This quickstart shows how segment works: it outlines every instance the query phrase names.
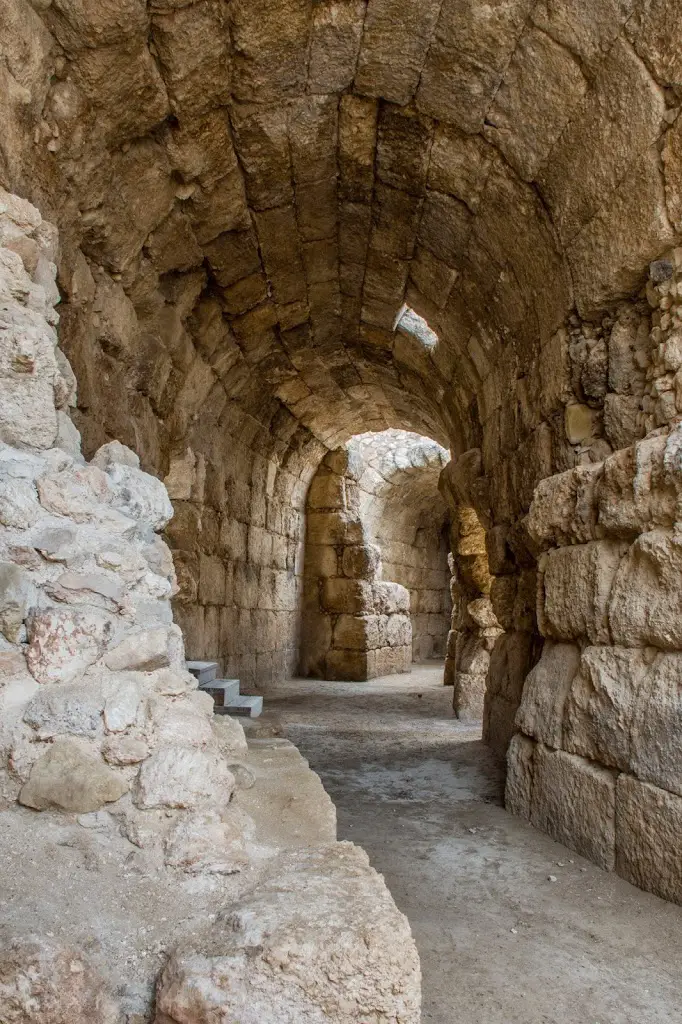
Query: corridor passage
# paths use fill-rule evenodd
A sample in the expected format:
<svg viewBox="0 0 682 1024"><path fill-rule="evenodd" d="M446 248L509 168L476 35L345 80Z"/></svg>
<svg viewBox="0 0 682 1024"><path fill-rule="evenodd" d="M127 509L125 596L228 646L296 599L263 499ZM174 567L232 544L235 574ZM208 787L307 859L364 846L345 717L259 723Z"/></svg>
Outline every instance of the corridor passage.
<svg viewBox="0 0 682 1024"><path fill-rule="evenodd" d="M682 940L681 910L606 873L502 809L502 777L480 739L480 730L452 720L450 705L453 690L441 686L442 666L415 666L411 675L391 676L363 684L294 680L268 698L268 705L285 733L311 762L338 808L339 837L364 845L376 869L383 873L399 907L408 917L422 958L424 1024L681 1024L682 990L679 956Z"/></svg>

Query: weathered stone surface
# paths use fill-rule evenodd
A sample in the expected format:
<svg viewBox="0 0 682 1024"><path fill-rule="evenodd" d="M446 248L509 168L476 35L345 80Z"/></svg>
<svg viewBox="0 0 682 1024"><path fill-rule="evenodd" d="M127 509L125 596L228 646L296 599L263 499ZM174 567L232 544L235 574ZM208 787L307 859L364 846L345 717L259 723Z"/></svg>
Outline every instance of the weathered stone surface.
<svg viewBox="0 0 682 1024"><path fill-rule="evenodd" d="M470 672L460 671L456 673L454 684L453 703L457 718L461 721L470 722L481 721L484 713L484 703L486 687L487 669L487 664L483 666L476 666L480 671ZM486 659L489 662L489 655L485 651Z"/></svg>
<svg viewBox="0 0 682 1024"><path fill-rule="evenodd" d="M485 110L501 80L503 71L513 51L531 6L526 0L518 0L502 5L494 5L482 10L473 2L460 4L447 0L442 6L434 38L422 72L417 99L420 108L439 120L456 124L468 132L475 132L482 126Z"/></svg>
<svg viewBox="0 0 682 1024"><path fill-rule="evenodd" d="M630 769L632 736L636 711L641 708L650 687L648 677L650 666L641 650L605 646L584 648L578 671L573 680L564 708L563 746L567 751L581 755L593 761L626 771Z"/></svg>
<svg viewBox="0 0 682 1024"><path fill-rule="evenodd" d="M122 1012L101 976L79 950L70 947L51 937L28 933L4 938L0 952L0 1012L8 1022L32 1021L36 1024L119 1024Z"/></svg>
<svg viewBox="0 0 682 1024"><path fill-rule="evenodd" d="M607 870L613 870L615 863L615 834L616 774L584 759L560 750L550 751L538 743L533 757L533 783L531 805L531 823Z"/></svg>
<svg viewBox="0 0 682 1024"><path fill-rule="evenodd" d="M23 448L47 449L51 447L57 434L57 418L53 403L53 390L58 374L54 351L55 339L53 333L37 314L28 310L12 314L6 309L0 317L0 328L4 337L0 363L0 441ZM24 270L18 255L10 254L13 258L8 266L9 252L2 249L4 266L17 278L17 288L22 279L29 287L31 282Z"/></svg>
<svg viewBox="0 0 682 1024"><path fill-rule="evenodd" d="M41 810L56 808L67 811L81 813L97 811L107 803L118 800L129 788L124 778L105 766L101 761L73 740L58 740L39 759L32 768L30 778L19 793L19 801L26 806Z"/></svg>
<svg viewBox="0 0 682 1024"><path fill-rule="evenodd" d="M663 898L682 904L682 867L679 856L678 837L682 828L682 798L666 792L648 783L640 781L622 773L617 779L616 802L616 871L634 884L654 892Z"/></svg>
<svg viewBox="0 0 682 1024"><path fill-rule="evenodd" d="M108 733L120 733L136 723L142 699L143 690L141 681L132 673L117 673L106 678L105 684L106 698L103 711L103 715L105 728Z"/></svg>
<svg viewBox="0 0 682 1024"><path fill-rule="evenodd" d="M682 568L682 549L673 535L661 530L655 530L638 536L619 568L613 583L608 609L610 628L614 642L627 647L633 647L650 645L669 650L682 648L682 628L679 610L679 575Z"/></svg>
<svg viewBox="0 0 682 1024"><path fill-rule="evenodd" d="M24 715L24 720L37 731L41 739L49 739L59 735L68 734L96 738L103 732L102 715L106 698L100 680L89 680L85 683L81 681L57 686L42 687L29 704Z"/></svg>
<svg viewBox="0 0 682 1024"><path fill-rule="evenodd" d="M592 643L608 643L610 638L607 611L610 595L621 560L621 544L608 541L596 541L584 545L554 549L549 554L543 578L544 605L540 613L543 631L547 635L560 640L575 640L586 635Z"/></svg>
<svg viewBox="0 0 682 1024"><path fill-rule="evenodd" d="M157 1024L180 1024L189 1013L206 1022L217 1013L238 1014L245 1024L253 1024L274 1013L282 1019L304 1019L319 1024L330 1015L341 1024L358 1024L369 1015L382 1022L397 1021L414 1024L419 1020L420 986L419 964L406 919L396 911L380 878L370 867L365 854L350 843L290 857L284 862L276 883L265 882L256 894L234 907L228 926L215 926L198 936L193 945L174 952L162 974L157 995ZM270 962L277 949L278 970L273 972ZM255 957L246 952L256 946L261 950ZM330 951L335 953L333 972L330 966Z"/></svg>
<svg viewBox="0 0 682 1024"><path fill-rule="evenodd" d="M244 869L249 862L244 843L244 833L248 818L241 812L233 808L226 812L222 819L217 813L193 814L185 815L171 831L165 842L165 864L192 874L234 874Z"/></svg>
<svg viewBox="0 0 682 1024"><path fill-rule="evenodd" d="M543 185L553 210L558 228L565 239L570 240L594 215L636 157L646 151L657 137L663 110L663 99L659 89L635 54L622 39L612 47L582 105L551 155L543 174ZM571 173L579 176L579 181L571 181Z"/></svg>
<svg viewBox="0 0 682 1024"><path fill-rule="evenodd" d="M603 470L597 489L600 525L612 535L632 538L644 530L649 530L659 526L672 527L675 517L676 494L664 472L665 438L654 436L639 442L632 447L615 453L604 461Z"/></svg>
<svg viewBox="0 0 682 1024"><path fill-rule="evenodd" d="M40 478L37 483L40 503L47 512L71 518L78 523L90 522L102 513L102 505L108 505L110 496L109 484L106 475L95 466L88 466L72 469L68 466Z"/></svg>
<svg viewBox="0 0 682 1024"><path fill-rule="evenodd" d="M108 763L119 766L125 766L139 763L147 758L149 754L149 746L144 738L130 734L119 734L108 737L103 745L102 750L103 757Z"/></svg>
<svg viewBox="0 0 682 1024"><path fill-rule="evenodd" d="M111 504L125 515L149 526L154 530L162 530L172 518L173 510L167 491L161 481L130 466L119 463L112 463L106 471L111 491Z"/></svg>
<svg viewBox="0 0 682 1024"><path fill-rule="evenodd" d="M110 616L96 609L56 608L35 612L28 621L28 641L27 660L30 671L39 683L70 682L101 657L116 629Z"/></svg>
<svg viewBox="0 0 682 1024"><path fill-rule="evenodd" d="M439 11L439 4L430 0L420 10L408 11L396 0L370 0L366 17L355 85L360 92L372 96L379 96L398 104L405 104L413 97L437 20Z"/></svg>
<svg viewBox="0 0 682 1024"><path fill-rule="evenodd" d="M487 117L493 127L487 129L486 136L495 142L524 179L531 180L545 161L587 89L587 82L572 54L557 43L543 31L532 28L522 35Z"/></svg>
<svg viewBox="0 0 682 1024"><path fill-rule="evenodd" d="M18 642L22 626L26 619L35 597L35 590L28 575L21 567L11 563L0 562L0 628L6 639L12 642Z"/></svg>
<svg viewBox="0 0 682 1024"><path fill-rule="evenodd" d="M144 670L149 671L165 667L170 664L169 635L167 628L159 628L140 631L129 635L107 653L105 657L105 662L108 668L116 672L126 670Z"/></svg>
<svg viewBox="0 0 682 1024"><path fill-rule="evenodd" d="M209 747L213 739L212 725L213 701L211 695L194 691L184 697L180 697L171 702L164 698L157 698L150 703L150 716L157 742L195 747L202 749Z"/></svg>
<svg viewBox="0 0 682 1024"><path fill-rule="evenodd" d="M342 560L342 569L345 576L357 579L371 580L381 573L381 557L379 549L374 545L346 546L343 551Z"/></svg>
<svg viewBox="0 0 682 1024"><path fill-rule="evenodd" d="M170 807L196 809L212 805L219 807L226 806L234 789L234 779L223 760L213 754L189 747L168 745L161 748L142 764L135 790L135 802L140 808Z"/></svg>
<svg viewBox="0 0 682 1024"><path fill-rule="evenodd" d="M500 635L496 641L491 656L486 689L484 711L484 736L500 760L504 761L509 743L515 731L515 717L521 701L525 681L533 663L533 644L531 635L521 632L512 631Z"/></svg>
<svg viewBox="0 0 682 1024"><path fill-rule="evenodd" d="M505 808L511 813L529 820L531 813L532 790L533 784L533 761L536 744L531 740L517 732L512 738L507 755L507 774L505 788Z"/></svg>
<svg viewBox="0 0 682 1024"><path fill-rule="evenodd" d="M562 727L565 702L579 665L580 651L575 645L555 643L546 641L539 662L530 672L524 684L522 700L516 720L517 726L527 735L555 749L562 746Z"/></svg>
<svg viewBox="0 0 682 1024"><path fill-rule="evenodd" d="M660 176L658 151L654 148L643 154L631 168L625 178L610 195L607 202L577 236L568 249L568 259L572 270L578 311L582 316L588 316L607 302L626 297L640 286L643 279L642 267L674 243L674 233L668 217L664 187Z"/></svg>
<svg viewBox="0 0 682 1024"><path fill-rule="evenodd" d="M243 727L237 719L230 716L215 716L212 722L212 728L215 742L221 754L228 759L245 755L248 747Z"/></svg>
<svg viewBox="0 0 682 1024"><path fill-rule="evenodd" d="M329 0L315 8L309 70L311 92L326 94L342 89L349 85L354 75L362 35L365 7L362 0Z"/></svg>
<svg viewBox="0 0 682 1024"><path fill-rule="evenodd" d="M682 754L679 741L679 725L682 712L682 655L678 652L657 656L644 683L639 687L634 712L630 720L630 770L639 778L682 797Z"/></svg>

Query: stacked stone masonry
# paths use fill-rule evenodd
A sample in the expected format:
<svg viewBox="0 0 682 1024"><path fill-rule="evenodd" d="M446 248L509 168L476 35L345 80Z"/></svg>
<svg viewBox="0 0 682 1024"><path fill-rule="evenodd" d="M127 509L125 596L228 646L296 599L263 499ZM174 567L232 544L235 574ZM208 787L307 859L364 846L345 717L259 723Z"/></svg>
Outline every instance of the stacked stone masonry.
<svg viewBox="0 0 682 1024"><path fill-rule="evenodd" d="M448 528L450 513L446 503L439 499L438 488L439 473L450 457L436 442L405 431L389 430L384 432L358 435L347 444L351 461L357 468L357 494L361 518L368 541L379 549L381 578L401 584L409 591L413 661L444 657L450 614L449 586L450 582Z"/></svg>
<svg viewBox="0 0 682 1024"><path fill-rule="evenodd" d="M544 482L537 490L528 521L529 534L543 551L538 564L538 617L545 642L541 658L527 678L508 759L507 807L608 869L667 898L682 903L682 873L673 836L682 824L682 760L680 749L682 638L679 622L681 548L680 515L682 427L676 426L650 436L586 469L569 470Z"/></svg>
<svg viewBox="0 0 682 1024"><path fill-rule="evenodd" d="M486 741L505 759L528 676L557 643L616 649L676 652L673 633L660 648L659 621L640 621L613 589L625 563L640 564L651 532L675 538L674 521L643 520L629 493L640 452L671 434L681 413L678 298L682 209L682 26L675 0L515 0L489 4L396 0L198 0L192 2L8 0L0 29L0 183L38 208L59 230L60 343L78 383L76 405L59 396L54 417L69 446L68 407L88 458L114 441L138 453L142 470L168 483L176 513L167 530L180 588L173 604L191 656L216 658L225 672L266 687L300 664L306 495L321 462L359 433L402 428L430 438L453 454L443 484L453 527L454 614L448 671L465 708L480 702L482 674L487 663L484 723ZM527 520L539 484L568 474L578 482L621 465L622 491L592 527L539 542ZM661 782L596 759L623 780L614 836L639 833L633 785L663 792L654 815L668 857L678 795ZM568 778L564 757L587 757L559 747L537 756L544 791L558 801ZM597 612L563 599L555 584L561 578L584 580ZM638 883L663 892L662 873L642 854ZM45 265L29 237L20 257L45 282ZM669 556L661 587L674 572L674 541L659 539ZM53 431L51 414L35 423L37 440ZM402 315L406 307L428 324L428 336ZM534 819L544 828L553 816L548 804Z"/></svg>
<svg viewBox="0 0 682 1024"><path fill-rule="evenodd" d="M326 456L312 482L307 503L307 529L304 568L304 599L302 633L302 674L325 679L361 681L397 672L409 672L412 660L412 626L410 616L410 592L399 583L382 580L381 548L371 542L365 504L377 505L376 494L366 492L375 473L363 453L351 444Z"/></svg>

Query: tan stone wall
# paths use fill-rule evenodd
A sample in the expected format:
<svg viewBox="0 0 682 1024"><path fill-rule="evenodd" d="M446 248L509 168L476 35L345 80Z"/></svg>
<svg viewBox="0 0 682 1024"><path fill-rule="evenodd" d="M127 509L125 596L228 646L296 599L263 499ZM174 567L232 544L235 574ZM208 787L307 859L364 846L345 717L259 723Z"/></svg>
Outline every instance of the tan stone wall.
<svg viewBox="0 0 682 1024"><path fill-rule="evenodd" d="M340 449L325 457L312 482L307 503L306 543L304 561L304 594L302 623L301 670L303 675L327 679L361 681L393 673L410 671L412 648L409 593L404 586L380 580L380 550L369 541L360 510L359 475L363 467L352 450Z"/></svg>
<svg viewBox="0 0 682 1024"><path fill-rule="evenodd" d="M529 542L538 549L537 622L545 641L540 660L526 680L508 760L507 806L604 867L667 898L682 902L682 872L665 835L676 828L682 814L682 762L679 743L682 632L679 627L681 562L679 548L681 427L675 395L680 322L676 283L682 278L674 257L652 265L648 296L653 311L650 335L639 331L640 350L651 357L638 365L639 405L633 428L646 437L601 459L549 477L537 486L526 525ZM609 366L622 369L622 347L609 350Z"/></svg>
<svg viewBox="0 0 682 1024"><path fill-rule="evenodd" d="M298 661L298 639L300 614L303 511L297 507L303 487L300 479L281 470L274 460L268 462L227 437L220 468L231 475L224 477L222 494L212 493L205 483L205 459L188 448L183 459L172 463L167 481L176 512L168 531L181 590L173 605L192 657L219 661L223 674L263 688L294 674Z"/></svg>
<svg viewBox="0 0 682 1024"><path fill-rule="evenodd" d="M449 587L450 573L448 565L449 542L446 527L439 533L436 528L423 527L406 533L405 539L386 539L382 547L382 573L385 579L395 581L408 589L410 594L410 615L412 627L412 661L421 661L433 658L445 659L451 604Z"/></svg>
<svg viewBox="0 0 682 1024"><path fill-rule="evenodd" d="M478 721L483 718L487 688L490 681L491 653L502 630L493 611L490 596L492 582L487 555L485 530L474 509L458 503L457 493L451 486L453 466L447 466L441 476L440 485L453 507L450 533L452 578L451 583L452 605L451 628L448 634L444 683L453 686L453 708L458 719Z"/></svg>
<svg viewBox="0 0 682 1024"><path fill-rule="evenodd" d="M406 431L392 430L355 437L348 444L349 455L357 464L357 484L360 513L368 538L380 550L382 579L399 583L409 590L412 633L413 661L445 656L451 610L448 525L449 512L438 491L438 475L450 456L435 442Z"/></svg>

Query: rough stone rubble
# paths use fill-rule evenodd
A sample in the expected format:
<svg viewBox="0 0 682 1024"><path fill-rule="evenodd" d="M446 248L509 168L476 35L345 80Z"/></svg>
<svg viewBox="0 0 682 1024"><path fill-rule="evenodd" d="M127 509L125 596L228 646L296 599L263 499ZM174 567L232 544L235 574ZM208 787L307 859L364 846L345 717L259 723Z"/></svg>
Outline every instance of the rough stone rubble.
<svg viewBox="0 0 682 1024"><path fill-rule="evenodd" d="M75 380L68 362L57 347L54 280L57 239L54 229L25 201L6 195L0 210L0 528L0 816L14 816L4 829L22 829L26 848L36 830L18 805L40 812L63 812L75 831L101 829L121 861L141 851L141 874L174 872L180 889L193 877L220 877L253 871L269 842L271 859L282 851L233 798L240 787L253 785L242 726L226 717L213 722L213 702L186 670L183 639L169 605L177 587L171 552L159 535L174 513L163 483L140 470L138 456L117 441L103 445L88 464L66 410L75 402ZM238 903L207 889L202 913L219 910L225 929L210 937L211 960L192 933L170 957L159 980L155 1020L160 1024L205 1020L216 1011L249 1020L366 1020L408 1024L419 1020L419 966L409 927L363 853L350 844L334 844L333 836L291 855L242 890ZM102 962L39 930L40 913L24 913L19 934L5 926L0 947L0 1018L14 1022L111 1024L151 1018L153 1005L141 1006L142 1016L123 1016ZM97 878L101 896L113 882ZM334 981L334 970L347 978L342 986ZM125 968L115 987L126 987Z"/></svg>

